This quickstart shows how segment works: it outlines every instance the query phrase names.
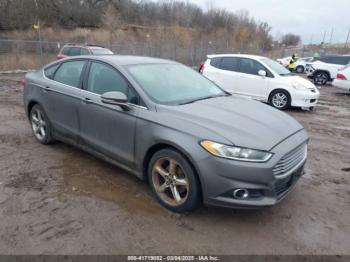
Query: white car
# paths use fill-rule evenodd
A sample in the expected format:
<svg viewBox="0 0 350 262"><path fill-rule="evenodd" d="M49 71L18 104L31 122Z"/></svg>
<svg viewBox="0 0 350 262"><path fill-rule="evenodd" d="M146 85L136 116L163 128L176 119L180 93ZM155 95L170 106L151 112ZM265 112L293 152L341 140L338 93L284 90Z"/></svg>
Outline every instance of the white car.
<svg viewBox="0 0 350 262"><path fill-rule="evenodd" d="M326 56L318 58L317 57L317 61L311 63L306 65L306 73L308 77L313 79L315 84L318 85L325 85L327 82L332 81L336 78L338 71L344 67L346 65L350 63L350 57L349 55L346 55L342 56Z"/></svg>
<svg viewBox="0 0 350 262"><path fill-rule="evenodd" d="M228 54L226 55L208 55L205 63L201 65L200 72L209 79L230 93L248 97L268 103L277 108L282 110L292 106L313 109L319 98L319 91L311 82L298 76L292 74L284 67L275 61L265 57L250 55L236 55Z"/></svg>
<svg viewBox="0 0 350 262"><path fill-rule="evenodd" d="M350 91L350 64L342 69L337 73L337 77L333 82L333 86L343 89L347 91Z"/></svg>
<svg viewBox="0 0 350 262"><path fill-rule="evenodd" d="M304 57L306 58L301 58L297 59L295 67L295 71L298 73L304 73L306 66L306 64L310 63L315 59L312 57Z"/></svg>

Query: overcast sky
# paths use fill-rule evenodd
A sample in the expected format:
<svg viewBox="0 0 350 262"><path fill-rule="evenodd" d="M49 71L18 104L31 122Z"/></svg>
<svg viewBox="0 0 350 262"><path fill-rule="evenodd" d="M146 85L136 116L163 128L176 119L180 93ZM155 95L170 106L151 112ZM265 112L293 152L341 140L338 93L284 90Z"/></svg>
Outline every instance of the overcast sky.
<svg viewBox="0 0 350 262"><path fill-rule="evenodd" d="M282 33L292 32L301 36L303 43L308 44L312 40L313 43L320 43L326 30L326 34L325 43L330 41L332 26L334 29L332 43L339 42L345 43L347 33L350 27L350 0L211 0L187 0L196 3L206 9L209 2L213 2L215 8L224 8L234 12L241 9L245 9L258 20L268 22L273 29L272 33L275 38Z"/></svg>

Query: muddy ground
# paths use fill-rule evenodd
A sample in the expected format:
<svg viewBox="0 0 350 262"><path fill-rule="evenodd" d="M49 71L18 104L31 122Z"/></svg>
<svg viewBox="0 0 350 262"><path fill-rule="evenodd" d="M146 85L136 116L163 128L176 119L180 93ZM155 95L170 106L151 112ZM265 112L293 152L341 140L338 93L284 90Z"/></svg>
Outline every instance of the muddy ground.
<svg viewBox="0 0 350 262"><path fill-rule="evenodd" d="M350 254L350 96L332 87L321 88L321 100L315 112L306 112L299 110L292 110L288 112L302 123L309 132L311 138L309 156L306 173L294 190L285 200L275 207L256 211L241 211L204 207L194 213L181 215L173 214L159 206L145 183L119 169L65 144L59 143L49 146L43 146L35 141L23 111L22 102L22 89L18 82L20 75L0 75L0 254L188 254Z"/></svg>

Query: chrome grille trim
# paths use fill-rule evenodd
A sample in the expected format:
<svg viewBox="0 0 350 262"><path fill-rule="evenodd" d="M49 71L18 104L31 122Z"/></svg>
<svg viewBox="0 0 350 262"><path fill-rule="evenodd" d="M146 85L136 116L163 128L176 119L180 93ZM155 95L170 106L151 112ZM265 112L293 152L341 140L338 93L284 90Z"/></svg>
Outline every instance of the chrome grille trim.
<svg viewBox="0 0 350 262"><path fill-rule="evenodd" d="M275 166L273 169L273 174L274 174L276 178L284 178L288 176L292 173L303 164L307 157L307 144L305 143L283 156Z"/></svg>

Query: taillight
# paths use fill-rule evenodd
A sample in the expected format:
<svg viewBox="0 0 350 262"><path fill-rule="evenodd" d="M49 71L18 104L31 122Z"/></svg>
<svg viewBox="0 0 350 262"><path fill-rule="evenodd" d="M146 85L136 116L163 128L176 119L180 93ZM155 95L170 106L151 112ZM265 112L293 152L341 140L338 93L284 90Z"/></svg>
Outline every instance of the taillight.
<svg viewBox="0 0 350 262"><path fill-rule="evenodd" d="M200 63L199 72L199 73L203 73L204 71L204 63L202 63L201 65Z"/></svg>
<svg viewBox="0 0 350 262"><path fill-rule="evenodd" d="M342 80L348 80L346 78L343 74L339 73L337 75L337 79Z"/></svg>
<svg viewBox="0 0 350 262"><path fill-rule="evenodd" d="M27 85L27 79L23 78L24 79L20 80L21 85L24 87Z"/></svg>

